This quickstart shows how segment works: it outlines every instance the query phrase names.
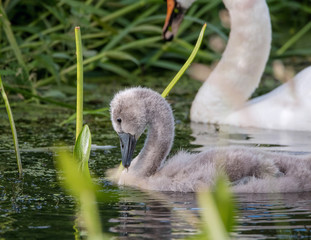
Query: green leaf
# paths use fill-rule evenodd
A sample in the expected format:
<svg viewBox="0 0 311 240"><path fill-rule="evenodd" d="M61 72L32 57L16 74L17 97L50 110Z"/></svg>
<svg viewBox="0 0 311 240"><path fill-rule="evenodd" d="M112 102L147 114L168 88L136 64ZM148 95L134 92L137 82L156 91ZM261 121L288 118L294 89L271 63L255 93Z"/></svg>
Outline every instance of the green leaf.
<svg viewBox="0 0 311 240"><path fill-rule="evenodd" d="M132 78L133 80L134 76L131 73L126 70L118 65L111 63L106 62L104 63L98 63L98 66L103 69L116 73L116 74L121 76L125 78Z"/></svg>
<svg viewBox="0 0 311 240"><path fill-rule="evenodd" d="M107 51L109 52L105 52L107 53L107 57L112 59L123 60L127 60L131 61L137 65L138 67L139 63L139 62L136 58L129 54L125 52L121 51Z"/></svg>
<svg viewBox="0 0 311 240"><path fill-rule="evenodd" d="M91 143L91 134L88 125L84 125L84 126L77 139L74 148L74 157L78 162L80 171L89 176L90 176L88 165L89 157L90 157Z"/></svg>
<svg viewBox="0 0 311 240"><path fill-rule="evenodd" d="M106 108L102 108L93 110L85 110L83 111L83 115L95 115L104 116L108 118L109 118L110 114L109 116L109 109L107 106ZM64 126L62 125L72 122L76 119L76 113L73 114L67 118L67 119L60 123L60 126Z"/></svg>

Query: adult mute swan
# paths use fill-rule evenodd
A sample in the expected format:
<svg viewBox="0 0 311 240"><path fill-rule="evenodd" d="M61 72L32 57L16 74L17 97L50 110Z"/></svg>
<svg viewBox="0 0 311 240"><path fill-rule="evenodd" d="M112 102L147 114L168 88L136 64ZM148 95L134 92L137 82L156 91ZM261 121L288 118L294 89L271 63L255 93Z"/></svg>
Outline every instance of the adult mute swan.
<svg viewBox="0 0 311 240"><path fill-rule="evenodd" d="M181 151L170 159L166 159L171 149L174 138L174 120L171 107L161 95L149 89L137 87L124 90L116 94L110 104L112 126L120 138L122 157L122 163L125 168L121 173L114 169L108 172L108 177L120 185L127 185L149 190L191 192L196 191L202 187L209 187L213 186L216 176L222 172L226 174L235 192L298 192L311 190L311 158L277 153L265 152L254 148L238 147L222 147L210 149L201 153L193 154ZM148 134L143 148L136 158L132 161L133 154L136 142L143 132L148 127Z"/></svg>
<svg viewBox="0 0 311 240"><path fill-rule="evenodd" d="M253 99L247 102L248 99L257 87L263 72L269 55L271 42L271 27L268 7L265 0L223 0L224 3L230 14L231 26L231 31L227 45L221 59L213 71L199 90L192 104L190 116L191 120L195 122L227 124L248 127L253 127L273 129L302 130L311 131L311 66L305 69L299 73L290 81L284 84L265 95ZM163 30L163 35L165 39L171 39L176 32L186 10L195 0L167 0L167 15Z"/></svg>

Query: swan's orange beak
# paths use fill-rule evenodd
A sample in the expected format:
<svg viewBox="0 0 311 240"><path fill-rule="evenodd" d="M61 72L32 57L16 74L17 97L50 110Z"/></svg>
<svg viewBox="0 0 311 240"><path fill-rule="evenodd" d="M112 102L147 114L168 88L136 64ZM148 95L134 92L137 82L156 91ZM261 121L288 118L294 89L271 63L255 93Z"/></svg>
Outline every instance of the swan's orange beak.
<svg viewBox="0 0 311 240"><path fill-rule="evenodd" d="M165 22L162 31L162 33L164 40L168 41L172 40L177 33L179 26L182 21L184 14L185 10L180 7L179 4L176 3L176 0L166 0L167 2L167 12Z"/></svg>
<svg viewBox="0 0 311 240"><path fill-rule="evenodd" d="M135 136L131 135L130 133L126 133L122 132L123 133L118 133L120 140L121 151L122 157L122 165L126 168L128 168L130 165L133 158L133 154L136 146L136 140Z"/></svg>

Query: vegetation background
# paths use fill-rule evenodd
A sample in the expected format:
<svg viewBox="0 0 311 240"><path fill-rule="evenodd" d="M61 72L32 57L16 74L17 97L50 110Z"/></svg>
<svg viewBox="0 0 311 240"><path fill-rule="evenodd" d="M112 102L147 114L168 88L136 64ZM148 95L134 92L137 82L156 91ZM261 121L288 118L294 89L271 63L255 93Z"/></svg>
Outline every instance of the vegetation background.
<svg viewBox="0 0 311 240"><path fill-rule="evenodd" d="M163 42L161 32L165 17L166 9L166 3L162 0L89 0L85 1L71 0L50 1L28 0L1 0L0 5L0 71L6 89L15 101L36 100L43 103L50 102L72 109L75 98L76 65L74 31L75 26L81 26L83 46L86 90L90 93L86 100L89 105L95 106L99 98L106 95L97 91L100 89L111 97L111 90L118 86L126 86L141 85L164 89L188 57L195 43L204 22L208 23L205 39L195 61L213 67L220 57L229 35L228 15L221 0L197 0L188 12L177 37L171 42ZM273 32L272 48L270 57L261 86L254 95L259 95L270 90L280 84L279 80L286 81L299 70L309 65L311 60L311 6L309 0L267 0L270 10ZM200 84L186 76L179 89L195 94ZM93 88L86 83L92 83L98 86Z"/></svg>

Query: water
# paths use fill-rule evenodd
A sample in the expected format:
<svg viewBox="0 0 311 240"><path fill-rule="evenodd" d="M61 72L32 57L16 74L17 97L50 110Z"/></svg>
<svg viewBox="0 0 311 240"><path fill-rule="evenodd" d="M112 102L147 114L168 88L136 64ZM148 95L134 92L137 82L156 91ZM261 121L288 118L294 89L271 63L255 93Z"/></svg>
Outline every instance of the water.
<svg viewBox="0 0 311 240"><path fill-rule="evenodd" d="M54 143L62 142L68 145L72 145L74 141L74 124L59 127L59 123L67 117L69 113L60 109L54 109L22 106L14 110L20 145L23 150L21 154L23 163L24 175L22 179L18 177L15 157L13 152L9 150L13 147L10 132L4 110L0 114L0 239L74 239L80 224L76 222L77 211L73 198L67 195L59 185L53 160L53 154L50 150ZM118 201L99 202L100 213L103 226L103 231L119 239L182 239L195 234L199 232L196 223L201 210L196 203L196 197L194 193L170 193L144 192L129 188L117 188L104 178L105 170L118 164L120 160L120 153L119 148L97 148L91 152L90 168L97 184L103 188L102 192L109 192L117 197ZM235 239L310 239L311 215L311 193L301 193L299 194L240 194L235 196L238 210L236 231L233 235ZM175 110L177 116L176 135L173 152L177 151L181 148L197 151L211 146L232 144L258 146L270 151L284 151L293 154L303 154L310 153L310 143L311 133L302 133L251 129L223 126L217 127L210 125L191 124L184 121L182 111ZM119 146L118 138L113 131L107 118L88 116L86 120L92 132L92 142L100 146L112 145ZM137 148L141 148L143 141L139 141Z"/></svg>

